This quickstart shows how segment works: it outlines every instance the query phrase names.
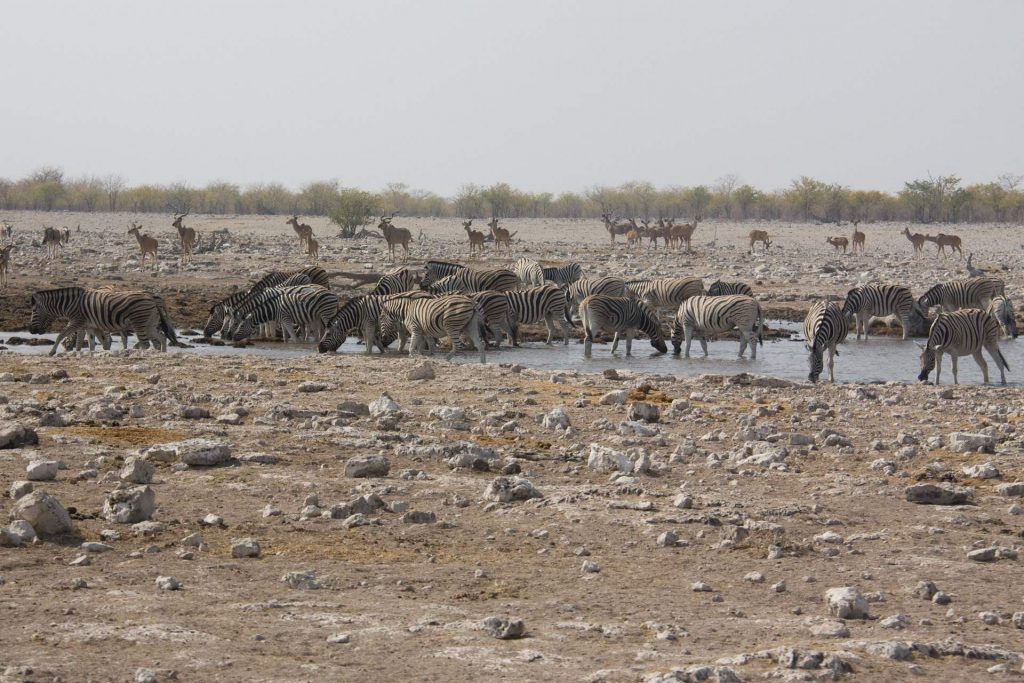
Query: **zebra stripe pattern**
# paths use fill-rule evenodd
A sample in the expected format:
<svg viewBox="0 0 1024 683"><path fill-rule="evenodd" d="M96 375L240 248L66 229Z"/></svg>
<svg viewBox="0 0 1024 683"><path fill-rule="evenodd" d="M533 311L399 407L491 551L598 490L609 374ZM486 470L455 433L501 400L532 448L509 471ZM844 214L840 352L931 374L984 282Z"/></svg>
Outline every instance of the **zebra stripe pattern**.
<svg viewBox="0 0 1024 683"><path fill-rule="evenodd" d="M564 266L556 267L547 267L543 268L543 278L545 282L552 282L561 287L569 286L579 280L583 277L582 268L579 263L573 262Z"/></svg>
<svg viewBox="0 0 1024 683"><path fill-rule="evenodd" d="M512 333L512 343L518 347L518 326L522 324L533 324L544 321L548 331L547 344L551 345L555 332L554 323L557 319L562 327L564 344L568 345L570 326L565 320L565 298L561 289L554 285L549 284L544 286L508 292L504 293L509 303L510 315L513 320Z"/></svg>
<svg viewBox="0 0 1024 683"><path fill-rule="evenodd" d="M424 288L433 293L452 293L459 292L467 294L488 290L501 292L517 289L520 284L520 280L512 271L504 269L478 270L467 268L445 277Z"/></svg>
<svg viewBox="0 0 1024 683"><path fill-rule="evenodd" d="M1015 312L1015 308L1011 300L1001 295L996 295L992 300L988 307L987 312L995 318L1000 325L1005 336L1016 339L1018 335Z"/></svg>
<svg viewBox="0 0 1024 683"><path fill-rule="evenodd" d="M460 264L450 262L436 261L428 261L425 266L425 273L420 286L425 289L434 282L442 278L452 275L467 268Z"/></svg>
<svg viewBox="0 0 1024 683"><path fill-rule="evenodd" d="M823 370L823 357L826 349L829 353L829 381L834 383L834 359L838 354L837 345L843 342L848 334L849 326L840 306L834 302L820 301L811 306L804 323L805 346L809 352L809 371L808 380L813 383L817 382Z"/></svg>
<svg viewBox="0 0 1024 683"><path fill-rule="evenodd" d="M603 332L614 332L615 336L611 350L614 355L617 349L619 335L624 334L626 341L626 357L631 356L632 340L638 330L649 337L652 346L663 354L668 350L655 312L644 304L629 298L600 295L592 295L584 298L580 304L581 323L584 329L584 357L591 357L593 337Z"/></svg>
<svg viewBox="0 0 1024 683"><path fill-rule="evenodd" d="M565 318L567 322L572 323L572 316L576 311L581 301L588 296L599 295L614 297L625 297L627 293L625 280L617 277L608 276L596 278L581 278L565 287Z"/></svg>
<svg viewBox="0 0 1024 683"><path fill-rule="evenodd" d="M985 276L939 284L934 286L918 299L918 304L927 309L940 305L943 311L950 312L960 309L968 308L987 309L992 300L996 295L1005 295L1005 284L1000 278Z"/></svg>
<svg viewBox="0 0 1024 683"><path fill-rule="evenodd" d="M460 347L460 338L464 334L470 338L480 353L481 364L486 362L486 346L480 335L480 327L483 317L478 305L473 299L463 295L450 295L444 297L425 299L403 298L394 297L384 302L384 308L389 314L402 318L411 335L411 353L433 353L438 338L447 336L450 340L451 350L446 357L449 361Z"/></svg>
<svg viewBox="0 0 1024 683"><path fill-rule="evenodd" d="M674 311L687 299L693 296L698 296L704 294L704 288L702 280L695 278L660 278L652 280L640 280L627 283L627 287L631 295L655 309L664 308L670 308Z"/></svg>
<svg viewBox="0 0 1024 683"><path fill-rule="evenodd" d="M866 340L869 332L869 322L872 317L896 317L900 320L903 332L902 339L906 339L914 304L913 296L908 288L896 285L867 285L855 287L849 291L842 307L842 313L846 316L855 315L855 323L856 337L859 341L862 329Z"/></svg>
<svg viewBox="0 0 1024 683"><path fill-rule="evenodd" d="M223 338L227 335L231 324L230 317L234 308L242 304L250 297L270 287L281 286L294 286L304 284L316 284L329 289L329 277L325 270L316 266L310 266L294 272L272 271L265 275L248 289L236 292L219 302L214 303L211 307L208 318L203 329L204 337L210 337L219 330Z"/></svg>
<svg viewBox="0 0 1024 683"><path fill-rule="evenodd" d="M724 282L719 280L711 284L706 295L711 296L736 295L753 296L752 290L747 284L740 282Z"/></svg>
<svg viewBox="0 0 1024 683"><path fill-rule="evenodd" d="M376 344L382 354L385 350L385 345L381 343L380 326L382 315L382 301L384 297L377 295L355 296L340 307L336 315L328 322L327 329L318 344L318 353L335 352L346 340L350 330L356 329L360 331L365 345L364 353L368 355L372 353L372 347Z"/></svg>
<svg viewBox="0 0 1024 683"><path fill-rule="evenodd" d="M305 285L297 287L274 288L261 292L259 296L237 311L238 322L231 336L236 341L240 341L251 336L257 325L273 321L279 322L283 326L286 343L290 338L300 341L295 327L300 325L320 337L329 321L337 314L339 306L339 297L329 290L317 285Z"/></svg>
<svg viewBox="0 0 1024 683"><path fill-rule="evenodd" d="M926 381L932 369L935 369L935 384L939 385L940 379L942 354L947 353L951 356L954 384L958 384L958 357L971 355L982 370L984 382L989 383L988 366L982 355L982 349L986 350L999 369L1002 384L1006 384L1005 371L1010 369L998 346L1000 331L999 323L987 312L976 309L969 309L950 313L940 314L931 327L927 343L922 348L921 358L921 371L918 377L919 381Z"/></svg>
<svg viewBox="0 0 1024 683"><path fill-rule="evenodd" d="M486 343L488 336L493 336L495 340L495 348L500 348L503 333L511 341L513 337L511 315L509 303L504 292L497 292L488 290L472 294L471 298L477 303L482 315L482 323L484 330L483 337Z"/></svg>
<svg viewBox="0 0 1024 683"><path fill-rule="evenodd" d="M542 286L545 280L543 267L537 261L523 257L516 261L512 268L512 270L520 280L523 285L528 286Z"/></svg>
<svg viewBox="0 0 1024 683"><path fill-rule="evenodd" d="M699 340L705 357L709 354L706 335L728 332L736 328L740 335L739 357L743 357L748 343L751 349L751 360L756 359L758 341L763 346L764 317L759 303L751 297L739 295L729 295L716 297L702 296L692 297L683 302L676 315L673 326L672 342L675 354L679 354L683 337L686 341L685 357L689 358L690 346L696 332L700 334ZM753 331L757 327L756 338Z"/></svg>
<svg viewBox="0 0 1024 683"><path fill-rule="evenodd" d="M64 339L68 337L76 338L80 330L88 331L90 352L95 348L95 336L101 336L105 333L121 333L127 330L133 330L143 346L152 341L156 343L165 351L168 334L166 319L161 316L157 303L150 295L144 293L89 290L77 286L36 292L32 297L32 308L29 331L34 334L43 334L55 319L68 317L68 324L58 335L49 353L53 356ZM168 331L173 335L173 327Z"/></svg>
<svg viewBox="0 0 1024 683"><path fill-rule="evenodd" d="M418 285L415 274L409 267L403 267L391 271L382 276L375 285L374 289L369 292L370 295L387 295L410 291L417 289Z"/></svg>

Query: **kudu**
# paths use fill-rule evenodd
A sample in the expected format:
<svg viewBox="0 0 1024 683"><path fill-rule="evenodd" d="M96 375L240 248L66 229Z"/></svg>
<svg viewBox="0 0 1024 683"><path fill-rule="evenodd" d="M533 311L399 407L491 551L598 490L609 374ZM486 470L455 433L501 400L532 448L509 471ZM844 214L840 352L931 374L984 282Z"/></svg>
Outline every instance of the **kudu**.
<svg viewBox="0 0 1024 683"><path fill-rule="evenodd" d="M481 231L473 230L471 227L473 220L470 219L462 222L463 227L467 234L470 245L470 258L472 258L474 254L479 254L483 252L484 239L484 235Z"/></svg>
<svg viewBox="0 0 1024 683"><path fill-rule="evenodd" d="M755 243L761 242L766 253L771 245L770 237L767 231L759 230L751 230L748 236L749 240L749 253L754 253L753 250Z"/></svg>
<svg viewBox="0 0 1024 683"><path fill-rule="evenodd" d="M490 229L495 245L495 253L499 250L503 244L507 253L511 251L511 236L508 230L498 226L498 218L492 217L491 221L487 224Z"/></svg>
<svg viewBox="0 0 1024 683"><path fill-rule="evenodd" d="M933 242L937 245L937 256L940 252L946 258L945 247L950 247L952 251L958 252L961 259L963 258L961 243L961 238L955 235L939 233L935 237L927 234L924 237L925 240Z"/></svg>
<svg viewBox="0 0 1024 683"><path fill-rule="evenodd" d="M844 254L846 254L849 242L846 237L826 237L826 242L834 247L835 253L838 253L841 248Z"/></svg>
<svg viewBox="0 0 1024 683"><path fill-rule="evenodd" d="M859 220L853 220L854 231L852 237L851 251L854 253L858 253L858 249L861 254L863 254L865 246L866 234L858 230Z"/></svg>
<svg viewBox="0 0 1024 683"><path fill-rule="evenodd" d="M11 251L17 247L13 244L8 245L0 248L0 289L7 289L8 275L11 263Z"/></svg>
<svg viewBox="0 0 1024 683"><path fill-rule="evenodd" d="M44 226L44 235L42 243L47 249L47 256L50 261L57 257L59 250L63 245L61 239L61 232L52 227Z"/></svg>
<svg viewBox="0 0 1024 683"><path fill-rule="evenodd" d="M692 252L691 243L692 237L702 219L702 215L696 215L693 222L680 225L672 225L671 229L674 241L680 246L684 244L688 253Z"/></svg>
<svg viewBox="0 0 1024 683"><path fill-rule="evenodd" d="M130 228L128 230L128 234L133 234L139 245L141 257L140 268L144 268L146 256L151 254L154 268L156 268L158 243L158 240L146 234L142 234L140 231L143 226L141 224L137 224L133 221Z"/></svg>
<svg viewBox="0 0 1024 683"><path fill-rule="evenodd" d="M306 245L307 240L314 236L311 226L301 223L299 223L297 215L293 215L286 223L287 225L291 225L297 236L301 247Z"/></svg>
<svg viewBox="0 0 1024 683"><path fill-rule="evenodd" d="M910 233L908 228L905 226L903 233L912 244L915 253L922 252L925 241L925 236L919 233Z"/></svg>
<svg viewBox="0 0 1024 683"><path fill-rule="evenodd" d="M409 250L408 245L412 238L411 232L407 229L394 227L391 222L398 213L397 211L392 213L390 217L381 216L377 227L380 229L387 243L391 260L395 261L395 246L400 244L404 251L404 258L408 259Z"/></svg>
<svg viewBox="0 0 1024 683"><path fill-rule="evenodd" d="M187 211L184 213L176 216L171 225L176 228L179 235L182 263L191 262L193 257L193 250L197 246L199 241L196 232L193 228L183 226L182 220L190 213Z"/></svg>
<svg viewBox="0 0 1024 683"><path fill-rule="evenodd" d="M614 244L616 235L626 235L632 227L627 223L619 223L619 216L613 217L607 213L602 213L601 216L606 229L609 233L611 243Z"/></svg>

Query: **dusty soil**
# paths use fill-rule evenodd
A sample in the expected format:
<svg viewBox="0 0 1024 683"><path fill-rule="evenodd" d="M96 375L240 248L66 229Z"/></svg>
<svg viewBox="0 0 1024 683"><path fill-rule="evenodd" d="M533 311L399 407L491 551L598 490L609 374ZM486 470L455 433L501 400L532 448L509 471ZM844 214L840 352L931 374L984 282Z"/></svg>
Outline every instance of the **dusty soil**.
<svg viewBox="0 0 1024 683"><path fill-rule="evenodd" d="M1020 499L1000 494L998 485L1024 480L1023 390L963 385L947 393L922 385L806 386L755 378L553 374L500 366L500 351L487 366L457 366L434 358L435 379L412 381L407 373L421 361L397 357L213 358L145 351L50 358L0 354L0 418L36 428L40 444L0 451L3 491L37 458L63 462L56 480L34 483L74 511L75 531L19 548L0 548L0 667L6 680L134 680L138 668L188 681L467 680L636 680L697 678L696 666L713 666L710 680L844 676L855 680L978 679L992 666L1021 671L1021 559L973 562L967 552L992 546L1020 549L1024 525ZM813 296L844 291L864 273L915 285L958 275L956 261L911 256L909 245L893 226L867 226L869 255L834 259L810 226L771 226L782 249L749 258L741 225L700 226L697 254L610 251L599 224L519 222L520 250L554 262L577 258L595 272L721 275L750 281L771 305L802 306ZM303 264L288 228L264 218L202 219L196 228L228 226L237 241L225 253L199 254L195 266L180 272L168 258L159 276L139 272L124 251L123 217L81 216L83 232L55 265L21 254L4 308L4 329L19 328L17 301L33 288L74 281L93 284L114 278L173 294L181 324L200 324L203 306L193 301L247 281L264 268ZM157 462L155 520L166 525L148 538L101 516L123 460L151 446L199 436L231 444L232 459L216 468ZM1021 290L1020 250L992 227L964 237L978 265L1003 266L1011 294ZM383 269L381 247L321 239L326 269L370 274ZM974 505L940 506L910 504L903 489L918 482L953 482L974 488ZM829 637L826 589L854 586L869 602L869 619L845 619ZM494 503L484 493L504 467L519 468L544 498ZM416 248L446 258L463 249L455 222L409 221L429 236ZM372 524L351 528L321 513L373 492L390 507L366 515ZM592 443L644 465L635 474L600 472L588 464ZM377 453L391 461L388 475L362 479L345 477L346 460ZM453 469L440 450L463 453L462 440L493 449L496 461ZM953 453L947 435L961 431L988 433L994 444L992 453ZM523 619L525 637L498 641L481 626L487 616ZM104 530L120 532L87 566L70 566L83 543L111 537ZM402 411L376 420L357 409L387 392ZM920 581L933 581L952 601L942 606L911 594ZM628 417L637 400L659 406L659 422L641 425ZM293 571L314 571L319 590L292 589L281 577ZM257 539L261 558L231 558L234 538ZM564 407L572 426L567 432L541 423L557 407ZM403 522L402 502L412 511L435 513L432 524ZM429 414L437 406L461 407L466 416L441 420ZM982 479L962 468L991 462L997 478ZM180 541L198 531L207 545L188 554ZM603 394L626 390L626 405L601 405ZM157 590L157 576L178 578L182 591ZM17 237L23 236L34 215L14 216ZM245 459L254 452L277 457L272 465ZM680 538L667 548L656 542L668 530ZM224 527L201 523L208 513L223 517ZM16 502L0 498L3 523ZM227 413L243 414L236 425L216 419ZM283 514L264 517L268 504Z"/></svg>

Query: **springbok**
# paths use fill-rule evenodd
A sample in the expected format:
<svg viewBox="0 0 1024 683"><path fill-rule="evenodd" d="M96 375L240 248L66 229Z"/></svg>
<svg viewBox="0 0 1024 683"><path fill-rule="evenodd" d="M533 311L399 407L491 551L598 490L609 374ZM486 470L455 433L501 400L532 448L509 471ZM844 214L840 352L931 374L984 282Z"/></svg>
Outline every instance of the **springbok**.
<svg viewBox="0 0 1024 683"><path fill-rule="evenodd" d="M128 230L128 234L133 234L139 245L141 256L140 268L144 268L147 254L152 256L154 269L156 268L158 243L158 240L146 234L139 233L143 225L137 224L133 221L130 228Z"/></svg>
<svg viewBox="0 0 1024 683"><path fill-rule="evenodd" d="M184 217L188 215L188 210L184 213L176 216L172 224L179 234L181 253L181 263L192 262L193 250L198 243L197 235L193 228L183 226L182 222Z"/></svg>
<svg viewBox="0 0 1024 683"><path fill-rule="evenodd" d="M858 249L861 254L863 254L865 246L866 234L858 230L859 220L853 220L854 231L852 237L851 251L854 253L858 253Z"/></svg>
<svg viewBox="0 0 1024 683"><path fill-rule="evenodd" d="M939 233L935 236L927 235L923 236L925 240L933 242L937 245L937 256L940 252L945 258L945 247L949 246L952 251L958 252L961 259L963 259L961 244L961 238L955 235Z"/></svg>
<svg viewBox="0 0 1024 683"><path fill-rule="evenodd" d="M925 236L919 233L910 233L908 228L905 226L903 233L912 244L915 253L922 252L925 240Z"/></svg>
<svg viewBox="0 0 1024 683"><path fill-rule="evenodd" d="M487 224L491 231L495 245L496 253L503 244L508 253L511 249L511 237L508 230L498 226L498 218L492 217L491 221Z"/></svg>
<svg viewBox="0 0 1024 683"><path fill-rule="evenodd" d="M58 230L52 227L44 226L44 235L42 243L47 249L47 256L50 261L57 257L59 249L62 247L61 234Z"/></svg>
<svg viewBox="0 0 1024 683"><path fill-rule="evenodd" d="M8 281L8 273L10 269L11 257L11 251L16 248L14 244L10 244L1 248L0 249L0 289L6 289Z"/></svg>
<svg viewBox="0 0 1024 683"><path fill-rule="evenodd" d="M771 244L770 236L767 231L759 230L751 230L748 236L749 240L749 253L753 254L753 247L756 242L761 242L766 253Z"/></svg>
<svg viewBox="0 0 1024 683"><path fill-rule="evenodd" d="M380 229L387 243L391 260L395 261L395 246L401 244L404 251L404 257L407 261L409 252L408 245L412 238L411 232L407 229L394 227L391 222L398 213L397 211L392 213L390 217L381 216L377 227Z"/></svg>
<svg viewBox="0 0 1024 683"><path fill-rule="evenodd" d="M826 242L834 247L836 254L841 248L844 254L846 254L849 242L846 237L826 237Z"/></svg>
<svg viewBox="0 0 1024 683"><path fill-rule="evenodd" d="M483 252L484 238L484 234L471 228L473 220L471 219L462 222L463 227L467 233L470 245L470 258L472 258L474 253L479 254Z"/></svg>
<svg viewBox="0 0 1024 683"><path fill-rule="evenodd" d="M301 246L306 246L307 240L313 236L313 232L311 226L304 224L298 222L298 215L293 215L286 223L287 225L291 225L298 237Z"/></svg>

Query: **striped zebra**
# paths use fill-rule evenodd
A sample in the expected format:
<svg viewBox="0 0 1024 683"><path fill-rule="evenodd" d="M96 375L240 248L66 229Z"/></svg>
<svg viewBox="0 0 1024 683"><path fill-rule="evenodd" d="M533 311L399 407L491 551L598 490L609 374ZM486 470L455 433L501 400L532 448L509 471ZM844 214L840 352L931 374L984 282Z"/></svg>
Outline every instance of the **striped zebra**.
<svg viewBox="0 0 1024 683"><path fill-rule="evenodd" d="M681 342L684 336L686 342L685 357L689 358L690 346L695 333L699 333L699 339L705 358L708 354L707 335L727 332L736 329L740 335L739 357L743 357L748 343L751 349L751 359L756 361L757 343L763 344L764 317L759 303L751 297L740 295L728 295L715 297L705 296L690 297L681 305L674 320L671 340L676 354L680 354ZM755 337L754 327L758 329Z"/></svg>
<svg viewBox="0 0 1024 683"><path fill-rule="evenodd" d="M992 300L988 307L987 312L995 318L1000 325L1005 336L1016 339L1018 336L1015 313L1015 308L1011 300L1001 295L996 295Z"/></svg>
<svg viewBox="0 0 1024 683"><path fill-rule="evenodd" d="M843 315L841 307L837 303L828 301L820 301L811 306L804 323L805 346L809 352L809 371L808 380L813 383L817 382L823 370L823 356L826 349L829 353L829 381L834 384L834 359L839 353L836 347L845 340L849 330L847 317Z"/></svg>
<svg viewBox="0 0 1024 683"><path fill-rule="evenodd" d="M512 330L512 344L518 347L518 326L522 324L534 324L544 321L548 332L546 344L551 345L555 332L554 323L557 319L562 328L564 344L569 344L570 325L564 320L565 297L560 288L550 283L544 286L506 292L505 295L509 302L510 314L513 321Z"/></svg>
<svg viewBox="0 0 1024 683"><path fill-rule="evenodd" d="M572 317L576 312L581 301L588 296L597 295L616 297L627 297L626 282L622 278L609 276L594 278L581 278L564 287L565 309L564 315L566 321L572 324Z"/></svg>
<svg viewBox="0 0 1024 683"><path fill-rule="evenodd" d="M753 296L752 290L747 284L740 282L725 282L718 280L708 288L707 296L737 295Z"/></svg>
<svg viewBox="0 0 1024 683"><path fill-rule="evenodd" d="M495 342L495 348L500 348L503 333L511 342L513 338L512 321L509 302L505 292L486 290L469 295L477 304L482 315L483 337L485 344L489 336L493 335Z"/></svg>
<svg viewBox="0 0 1024 683"><path fill-rule="evenodd" d="M435 294L452 293L460 293L469 294L482 291L496 291L500 292L513 290L519 288L520 280L512 271L504 269L478 270L466 268L453 274L442 278L422 288Z"/></svg>
<svg viewBox="0 0 1024 683"><path fill-rule="evenodd" d="M674 312L688 298L705 294L702 280L698 278L686 277L688 278L661 278L650 280L640 280L627 282L628 295L636 298L656 310L663 308L669 308Z"/></svg>
<svg viewBox="0 0 1024 683"><path fill-rule="evenodd" d="M392 297L384 303L384 310L391 315L401 318L411 334L411 344L410 353L433 353L438 338L447 336L450 340L451 350L446 357L449 361L459 349L462 334L468 336L479 351L481 363L486 363L486 346L480 335L480 327L483 318L478 304L469 297L457 294L437 298L425 299Z"/></svg>
<svg viewBox="0 0 1024 683"><path fill-rule="evenodd" d="M327 328L318 344L318 353L335 352L346 340L351 330L359 330L365 345L364 354L372 354L372 349L376 345L382 354L386 351L380 333L382 307L384 296L371 294L354 297L342 305L336 314L327 324Z"/></svg>
<svg viewBox="0 0 1024 683"><path fill-rule="evenodd" d="M301 341L295 327L302 326L308 331L312 331L318 338L322 336L329 321L337 314L339 307L339 299L336 294L318 285L303 285L295 287L273 288L260 293L260 295L236 311L237 322L230 337L235 341L241 341L250 337L258 325L272 321L279 321L284 331L284 342L291 340Z"/></svg>
<svg viewBox="0 0 1024 683"><path fill-rule="evenodd" d="M211 304L208 318L203 329L204 336L209 338L219 330L222 337L226 337L231 323L230 318L231 311L252 296L269 287L282 286L295 286L305 284L316 284L326 288L330 286L329 277L325 270L317 266L311 266L295 271L270 271L248 289L235 292L223 300Z"/></svg>
<svg viewBox="0 0 1024 683"><path fill-rule="evenodd" d="M417 290L390 295L382 297L382 310L380 315L377 341L387 349L396 339L400 340L399 352L404 351L409 339L410 334L404 323L404 313L400 316L394 314L383 304L390 301L407 302L418 299L429 299L436 298L431 293Z"/></svg>
<svg viewBox="0 0 1024 683"><path fill-rule="evenodd" d="M387 295L410 291L417 289L419 285L415 272L407 266L390 271L382 276L378 281L373 289L368 293L371 295Z"/></svg>
<svg viewBox="0 0 1024 683"><path fill-rule="evenodd" d="M626 357L631 356L631 347L633 338L638 330L648 336L652 346L661 353L666 353L667 347L656 313L647 305L626 297L616 297L597 294L585 297L580 304L581 323L584 329L584 357L591 357L593 339L598 334L611 332L615 334L611 350L613 354L617 351L619 335L624 335L626 340Z"/></svg>
<svg viewBox="0 0 1024 683"><path fill-rule="evenodd" d="M421 288L425 289L435 281L448 276L453 275L462 270L466 269L466 266L457 263L438 261L428 261L425 266L425 273L421 282Z"/></svg>
<svg viewBox="0 0 1024 683"><path fill-rule="evenodd" d="M541 286L545 283L544 270L540 263L532 259L522 257L515 262L511 269L519 278L521 282L524 286Z"/></svg>
<svg viewBox="0 0 1024 683"><path fill-rule="evenodd" d="M998 295L1005 295L1005 284L1001 279L989 276L983 276L938 284L934 286L918 299L918 304L927 309L940 305L943 311L948 312L966 308L974 308L986 310L994 297Z"/></svg>
<svg viewBox="0 0 1024 683"><path fill-rule="evenodd" d="M919 381L927 381L930 371L935 368L935 386L940 383L942 354L947 353L951 356L954 384L958 384L958 357L971 355L982 370L984 382L989 383L988 366L982 355L982 349L986 350L999 369L1002 385L1006 384L1005 371L1010 369L998 345L1000 333L999 323L984 310L968 309L949 313L941 313L931 326L927 343L921 346L922 352L920 357L921 371L918 377Z"/></svg>
<svg viewBox="0 0 1024 683"><path fill-rule="evenodd" d="M177 346L183 346L178 340L167 310L166 303L162 296L154 294L144 290L118 290L109 284L95 289L94 291L122 294L132 294L150 298L157 307L161 320L161 327L167 339L160 342L161 349L166 351L167 342ZM110 350L112 343L111 334L101 332L99 336L103 350ZM121 349L128 349L127 336L133 329L121 329ZM135 348L145 348L147 345L140 340L136 343ZM148 344L156 349L158 340L151 339ZM84 343L84 338L80 341Z"/></svg>
<svg viewBox="0 0 1024 683"><path fill-rule="evenodd" d="M80 330L88 332L90 352L95 349L95 336L101 336L105 333L121 333L126 330L133 330L142 346L153 340L165 352L168 338L174 338L174 331L168 320L162 316L155 300L150 296L143 293L90 290L79 287L66 287L36 292L32 295L29 331L34 334L43 334L55 319L68 318L68 324L58 335L49 353L54 356L62 341L68 337L76 338Z"/></svg>
<svg viewBox="0 0 1024 683"><path fill-rule="evenodd" d="M915 305L913 297L908 288L896 285L866 285L852 288L848 293L842 308L843 316L855 315L855 323L856 337L859 341L862 329L866 340L868 336L871 317L894 317L900 320L902 328L902 339L906 340L910 322L910 317Z"/></svg>
<svg viewBox="0 0 1024 683"><path fill-rule="evenodd" d="M565 287L574 283L583 277L582 268L579 263L573 262L564 266L556 267L547 267L543 268L543 277L545 282L552 282L561 287Z"/></svg>

